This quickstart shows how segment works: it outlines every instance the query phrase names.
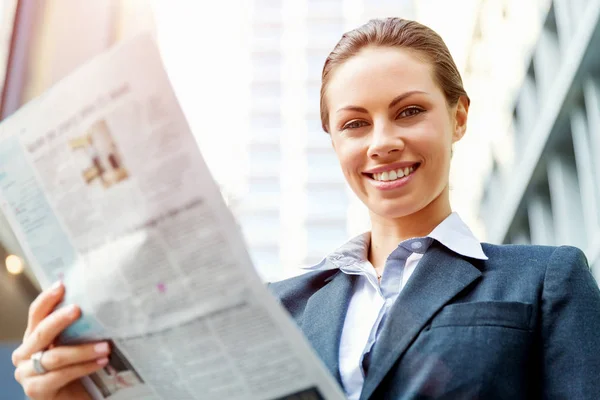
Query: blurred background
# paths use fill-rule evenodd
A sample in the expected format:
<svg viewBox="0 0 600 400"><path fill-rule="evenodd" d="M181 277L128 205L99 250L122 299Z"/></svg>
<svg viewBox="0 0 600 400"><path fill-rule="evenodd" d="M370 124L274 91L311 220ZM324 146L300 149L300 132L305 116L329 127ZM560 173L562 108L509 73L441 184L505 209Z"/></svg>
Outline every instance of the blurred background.
<svg viewBox="0 0 600 400"><path fill-rule="evenodd" d="M319 115L320 75L324 59L343 33L375 17L397 16L417 20L435 29L444 38L458 65L472 101L467 137L456 146L451 174L452 206L483 241L502 243L569 244L584 249L596 278L600 279L600 34L600 0L458 0L237 0L202 2L190 0L0 0L0 116L2 120L86 61L121 40L150 29L156 35L168 73L206 161L241 226L257 270L266 282L300 274L299 267L316 263L350 237L368 229L367 211L353 196L344 181L327 135L321 129ZM39 290L19 245L5 219L0 217L0 399L17 399L23 396L14 382L9 354L19 341L26 323L27 307Z"/></svg>

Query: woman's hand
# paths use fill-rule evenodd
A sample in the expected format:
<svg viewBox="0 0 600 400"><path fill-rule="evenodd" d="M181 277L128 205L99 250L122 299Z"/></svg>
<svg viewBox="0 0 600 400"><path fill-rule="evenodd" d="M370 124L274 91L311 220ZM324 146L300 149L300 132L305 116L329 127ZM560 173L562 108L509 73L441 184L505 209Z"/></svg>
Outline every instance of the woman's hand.
<svg viewBox="0 0 600 400"><path fill-rule="evenodd" d="M66 307L53 311L63 298L65 290L63 284L59 283L41 293L32 303L29 310L28 323L22 344L13 352L12 361L16 368L15 373L15 378L22 386L27 396L34 400L87 400L91 398L78 379L88 375L102 368L108 363L109 346L106 342L69 346L53 346L60 333L80 317L80 309L75 306ZM36 372L31 356L40 351L44 351L41 361L42 366L47 372L43 374Z"/></svg>

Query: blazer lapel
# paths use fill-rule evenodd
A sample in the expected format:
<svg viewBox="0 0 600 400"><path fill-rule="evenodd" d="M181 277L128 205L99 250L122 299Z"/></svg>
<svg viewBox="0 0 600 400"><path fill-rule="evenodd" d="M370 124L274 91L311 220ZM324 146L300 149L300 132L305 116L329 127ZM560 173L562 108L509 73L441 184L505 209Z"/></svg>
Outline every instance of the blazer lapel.
<svg viewBox="0 0 600 400"><path fill-rule="evenodd" d="M372 351L371 362L371 367L365 381L360 399L365 400L370 397L389 371L406 350L426 324L437 311L466 287L481 276L481 272L470 263L451 252L435 241L419 263L413 274L400 294L390 311L390 315Z"/></svg>
<svg viewBox="0 0 600 400"><path fill-rule="evenodd" d="M307 302L302 321L309 321L306 324L302 323L302 330L315 350L331 373L341 385L341 379L339 371L339 353L340 339L347 309L356 277L340 272L332 276L329 282L311 296Z"/></svg>

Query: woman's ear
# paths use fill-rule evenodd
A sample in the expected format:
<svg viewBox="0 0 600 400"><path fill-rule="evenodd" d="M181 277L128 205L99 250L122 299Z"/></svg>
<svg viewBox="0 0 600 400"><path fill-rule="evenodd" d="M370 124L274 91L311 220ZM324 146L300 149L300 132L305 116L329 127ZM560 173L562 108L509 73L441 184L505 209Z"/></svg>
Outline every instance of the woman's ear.
<svg viewBox="0 0 600 400"><path fill-rule="evenodd" d="M468 114L469 106L469 102L466 96L460 96L460 97L457 103L456 108L454 115L455 124L453 132L453 142L459 141L464 135L466 131L467 125Z"/></svg>

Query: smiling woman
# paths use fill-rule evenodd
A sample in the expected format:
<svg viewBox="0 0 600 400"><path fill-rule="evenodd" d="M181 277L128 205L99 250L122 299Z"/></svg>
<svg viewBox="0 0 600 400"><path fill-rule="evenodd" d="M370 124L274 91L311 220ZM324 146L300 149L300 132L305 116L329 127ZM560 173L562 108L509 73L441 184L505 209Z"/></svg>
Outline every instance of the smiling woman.
<svg viewBox="0 0 600 400"><path fill-rule="evenodd" d="M324 63L321 91L321 124L329 135L345 178L353 191L368 208L372 229L338 248L305 275L269 285L294 318L350 399L505 399L560 398L596 399L600 384L596 376L600 368L600 293L581 250L572 247L498 246L479 242L451 207L449 197L449 172L453 145L465 136L470 102L454 62L443 40L432 30L414 21L392 18L370 22L344 35Z"/></svg>

